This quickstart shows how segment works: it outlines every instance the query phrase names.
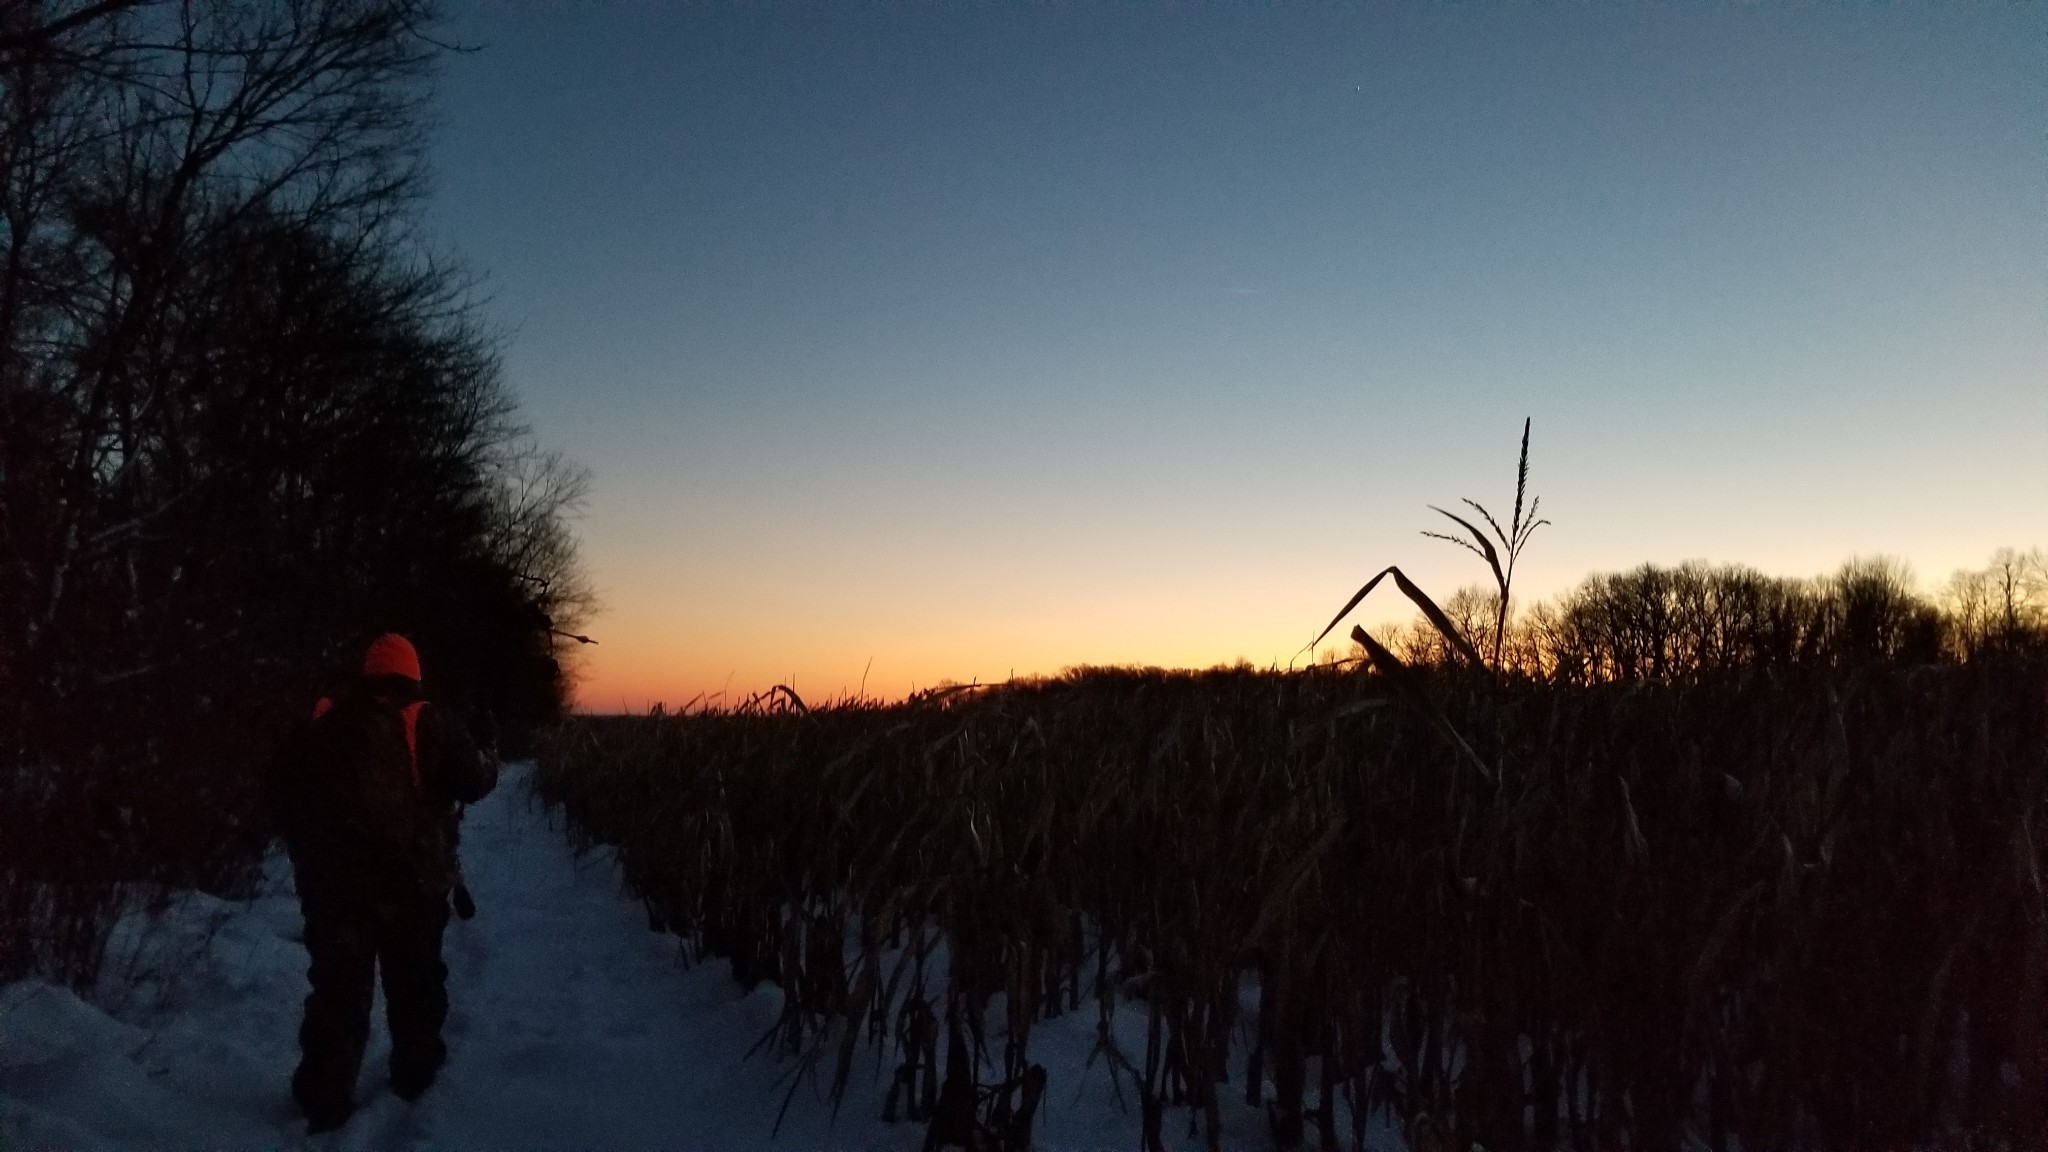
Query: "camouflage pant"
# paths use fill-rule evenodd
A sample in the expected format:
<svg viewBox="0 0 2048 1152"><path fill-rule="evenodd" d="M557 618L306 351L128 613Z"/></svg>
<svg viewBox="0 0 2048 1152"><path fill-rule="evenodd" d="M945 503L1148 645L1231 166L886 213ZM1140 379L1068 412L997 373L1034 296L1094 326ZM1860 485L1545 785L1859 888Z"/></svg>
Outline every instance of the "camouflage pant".
<svg viewBox="0 0 2048 1152"><path fill-rule="evenodd" d="M372 898L302 895L311 988L299 1037L302 1057L292 1082L294 1096L310 1120L336 1122L350 1110L354 1084L367 1043L375 974L381 968L392 1047L390 1073L394 1089L409 1098L425 1088L446 1055L441 1033L448 1008L441 948L448 912L444 894L406 892Z"/></svg>

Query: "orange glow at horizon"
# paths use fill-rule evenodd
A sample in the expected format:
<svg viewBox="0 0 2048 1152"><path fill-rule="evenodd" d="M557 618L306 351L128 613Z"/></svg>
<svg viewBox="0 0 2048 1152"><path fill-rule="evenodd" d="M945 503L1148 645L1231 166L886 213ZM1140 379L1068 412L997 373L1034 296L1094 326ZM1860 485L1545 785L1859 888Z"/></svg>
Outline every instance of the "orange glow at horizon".
<svg viewBox="0 0 2048 1152"><path fill-rule="evenodd" d="M955 638L922 638L889 648L863 648L858 633L791 646L782 660L770 649L756 655L731 644L729 637L698 637L695 645L644 632L618 642L618 650L605 657L583 656L576 663L576 710L593 713L644 712L657 702L674 709L736 704L777 684L789 686L811 704L861 695L881 701L896 701L915 691L951 683L998 682L1015 677L1049 676L1079 666L1138 665L1177 668L1204 668L1246 661L1258 666L1288 664L1312 633L1298 627L1270 626L1236 639L1135 634L1105 635L1101 630L1081 628L1066 638L1050 631L1031 634L996 629ZM1350 646L1335 633L1322 649Z"/></svg>
<svg viewBox="0 0 2048 1152"><path fill-rule="evenodd" d="M889 702L937 685L1050 675L1078 666L1123 664L1199 669L1243 660L1259 666L1313 658L1301 649L1353 589L1324 592L1291 573L1265 580L1267 591L1250 597L1215 579L1155 595L1115 586L1080 589L1083 578L1040 570L989 579L989 597L958 597L931 586L887 598L855 592L825 595L814 610L794 614L775 605L805 601L801 594L777 595L771 581L761 581L738 599L724 602L663 600L651 589L618 588L613 610L588 625L600 644L573 654L577 710L591 713L642 712L658 701L671 709L738 703L777 684L789 685L809 703L860 695ZM1378 595L1356 618L1407 617L1392 600L1380 604ZM1335 633L1322 648L1348 648L1349 642Z"/></svg>
<svg viewBox="0 0 2048 1152"><path fill-rule="evenodd" d="M610 609L587 625L600 644L570 653L577 711L590 714L643 713L658 702L671 710L734 706L781 683L812 704L859 696L890 703L918 690L954 683L997 683L1013 677L1041 677L1084 666L1147 666L1196 670L1239 663L1284 667L1351 651L1350 623L1377 629L1415 619L1414 609L1389 585L1376 592L1310 653L1303 648L1369 573L1326 558L1296 570L1219 562L1206 578L1158 593L1118 584L1082 589L1085 579L1034 566L991 579L989 597L951 595L941 580L884 599L857 588L816 594L817 607L799 614L782 608L805 598L767 578L745 583L745 593L731 600L672 598L667 580L615 588ZM1616 571L1639 563L1533 554L1517 603L1554 597L1594 571ZM1457 555L1418 548L1406 570L1440 600L1479 575ZM1929 594L1956 568L1982 566L1990 550L1960 542L1908 559ZM1774 550L1780 563L1754 565L1776 575L1814 575L1834 568L1787 541Z"/></svg>

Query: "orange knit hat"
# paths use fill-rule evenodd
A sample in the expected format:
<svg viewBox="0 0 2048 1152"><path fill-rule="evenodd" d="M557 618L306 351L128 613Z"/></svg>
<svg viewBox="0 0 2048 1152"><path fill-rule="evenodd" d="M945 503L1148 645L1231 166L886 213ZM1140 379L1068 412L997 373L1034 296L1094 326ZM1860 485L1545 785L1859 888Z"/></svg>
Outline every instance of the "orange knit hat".
<svg viewBox="0 0 2048 1152"><path fill-rule="evenodd" d="M376 638L368 648L363 665L363 676L370 677L395 675L417 681L421 679L420 664L414 647L404 636L394 633L387 633Z"/></svg>

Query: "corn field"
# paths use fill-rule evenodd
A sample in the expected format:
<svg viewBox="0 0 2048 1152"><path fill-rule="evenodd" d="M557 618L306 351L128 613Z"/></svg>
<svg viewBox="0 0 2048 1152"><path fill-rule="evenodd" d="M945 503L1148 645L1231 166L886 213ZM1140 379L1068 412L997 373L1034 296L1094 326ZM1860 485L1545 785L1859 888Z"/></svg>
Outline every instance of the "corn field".
<svg viewBox="0 0 2048 1152"><path fill-rule="evenodd" d="M1362 1147L1369 1116L1389 1116L1416 1149L1890 1148L1930 1143L2030 1147L2043 1135L2041 1004L2048 949L2039 867L2048 668L2020 659L1732 671L1675 682L1550 684L1467 669L1158 672L1121 670L811 709L786 690L731 711L570 720L544 748L537 783L583 844L609 843L651 919L749 984L773 980L787 994L772 1044L842 1086L864 1045L897 1070L887 1117L928 1124L929 1143L1023 1150L1038 1098L1084 1073L1031 1060L1033 1023L1068 1012L1100 1014L1100 1064L1136 1086L1144 1152L1163 1148L1170 1123L1198 1124L1217 1148L1219 1093L1237 1092L1267 1113L1276 1146ZM1109 1017L1135 1009L1146 1019L1143 1048L1120 1049Z"/></svg>

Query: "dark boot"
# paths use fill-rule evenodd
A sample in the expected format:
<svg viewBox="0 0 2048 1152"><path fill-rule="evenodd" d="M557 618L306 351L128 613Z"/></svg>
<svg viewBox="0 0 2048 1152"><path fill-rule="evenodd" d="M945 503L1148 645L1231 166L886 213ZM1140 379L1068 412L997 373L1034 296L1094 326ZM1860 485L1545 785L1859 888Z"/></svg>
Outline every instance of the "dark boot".
<svg viewBox="0 0 2048 1152"><path fill-rule="evenodd" d="M354 1107L352 1100L334 1095L331 1089L322 1086L323 1078L316 1074L309 1074L307 1065L302 1063L292 1080L293 1095L307 1121L306 1128L307 1135L314 1135L340 1128L353 1113Z"/></svg>
<svg viewBox="0 0 2048 1152"><path fill-rule="evenodd" d="M395 1094L408 1102L416 1101L432 1084L446 1057L445 1043L436 1036L430 1047L421 1048L416 1045L402 1051L395 1046L392 1054L390 1083Z"/></svg>
<svg viewBox="0 0 2048 1152"><path fill-rule="evenodd" d="M318 1135L341 1128L353 1114L354 1108L352 1103L331 1111L307 1112L307 1121L305 1131L308 1136Z"/></svg>

